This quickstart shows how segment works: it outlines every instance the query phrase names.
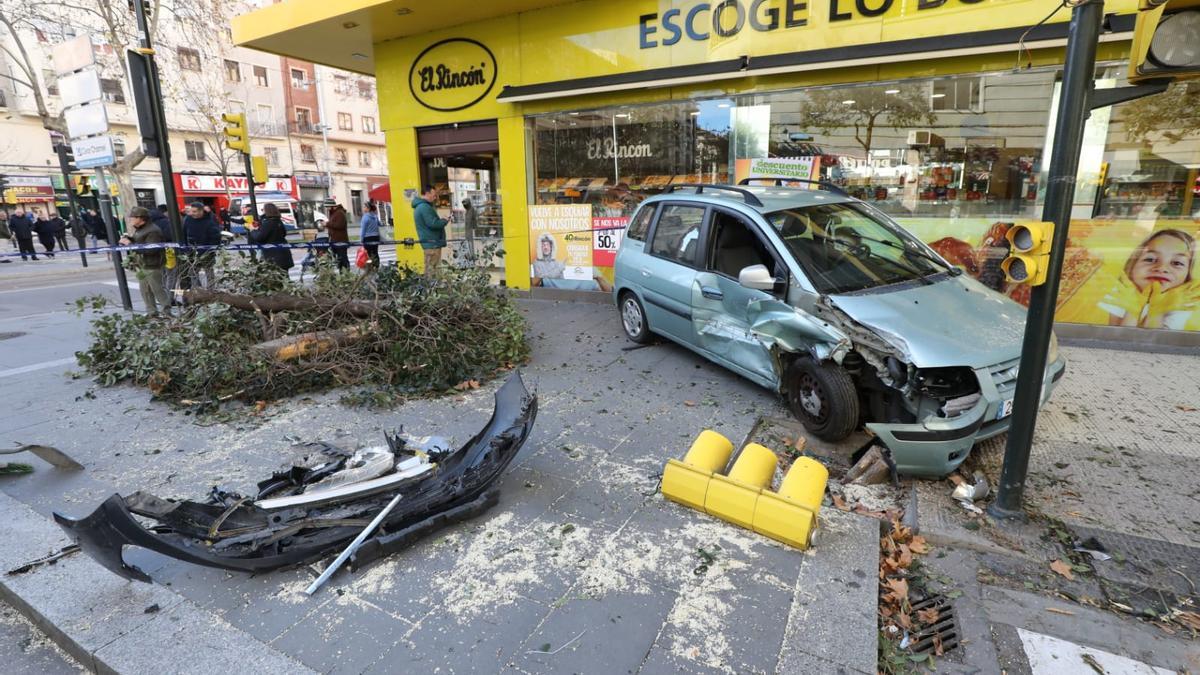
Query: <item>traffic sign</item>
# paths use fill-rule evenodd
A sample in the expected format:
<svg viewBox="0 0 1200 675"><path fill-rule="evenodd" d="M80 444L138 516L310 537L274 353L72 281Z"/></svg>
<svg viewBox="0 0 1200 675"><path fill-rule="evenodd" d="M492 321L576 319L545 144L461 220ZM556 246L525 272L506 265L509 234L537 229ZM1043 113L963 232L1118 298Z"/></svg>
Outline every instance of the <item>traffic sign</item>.
<svg viewBox="0 0 1200 675"><path fill-rule="evenodd" d="M94 69L90 69L60 77L58 81L61 102L65 108L98 101L102 98L102 93L99 75Z"/></svg>
<svg viewBox="0 0 1200 675"><path fill-rule="evenodd" d="M91 37L87 34L82 34L73 39L56 45L52 49L52 53L55 71L57 75L62 76L95 65L95 59Z"/></svg>
<svg viewBox="0 0 1200 675"><path fill-rule="evenodd" d="M115 154L111 136L105 135L96 137L72 141L71 146L76 166L81 169L110 166L115 163Z"/></svg>
<svg viewBox="0 0 1200 675"><path fill-rule="evenodd" d="M105 105L85 105L64 109L64 115L69 137L73 139L106 133L109 127Z"/></svg>

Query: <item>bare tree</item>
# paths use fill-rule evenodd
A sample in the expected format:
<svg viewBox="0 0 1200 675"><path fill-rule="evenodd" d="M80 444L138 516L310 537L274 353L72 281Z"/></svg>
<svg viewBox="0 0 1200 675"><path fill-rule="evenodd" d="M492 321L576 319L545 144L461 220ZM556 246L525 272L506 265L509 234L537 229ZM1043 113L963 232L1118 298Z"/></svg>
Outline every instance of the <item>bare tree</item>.
<svg viewBox="0 0 1200 675"><path fill-rule="evenodd" d="M863 148L866 160L870 160L877 128L884 127L896 129L920 125L932 126L936 121L936 114L931 111L928 86L918 84L897 84L811 91L799 110L802 124L827 134L853 128L855 141Z"/></svg>

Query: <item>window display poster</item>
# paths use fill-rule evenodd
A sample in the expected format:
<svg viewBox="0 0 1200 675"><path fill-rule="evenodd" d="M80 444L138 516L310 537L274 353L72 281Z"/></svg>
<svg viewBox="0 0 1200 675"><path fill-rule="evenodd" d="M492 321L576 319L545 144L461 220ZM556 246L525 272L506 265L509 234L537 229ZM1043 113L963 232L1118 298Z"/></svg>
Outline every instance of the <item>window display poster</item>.
<svg viewBox="0 0 1200 675"><path fill-rule="evenodd" d="M615 263L616 254L621 242L624 230L630 219L626 217L598 217L592 219L593 229L593 239L592 262L595 267L612 267Z"/></svg>
<svg viewBox="0 0 1200 675"><path fill-rule="evenodd" d="M593 277L593 233L591 204L561 204L557 205L532 205L528 206L531 250L531 275L535 285L580 290L596 290L597 285Z"/></svg>
<svg viewBox="0 0 1200 675"><path fill-rule="evenodd" d="M747 178L793 178L799 181L814 181L819 179L819 165L815 156L791 158L764 158L738 159L735 165L735 175L738 181ZM799 182L784 184L788 186L810 188L810 184ZM762 184L775 184L765 182Z"/></svg>
<svg viewBox="0 0 1200 675"><path fill-rule="evenodd" d="M1057 302L1056 318L1057 322L1200 331L1200 280L1196 271L1196 239L1200 234L1200 222L1192 218L1162 216L1151 213L1142 218L1075 220L1071 223ZM1007 282L999 265L1009 252L1005 234L1012 223L978 219L959 219L937 226L937 220L900 219L901 224L926 242L945 259L985 285L1027 306L1031 287Z"/></svg>

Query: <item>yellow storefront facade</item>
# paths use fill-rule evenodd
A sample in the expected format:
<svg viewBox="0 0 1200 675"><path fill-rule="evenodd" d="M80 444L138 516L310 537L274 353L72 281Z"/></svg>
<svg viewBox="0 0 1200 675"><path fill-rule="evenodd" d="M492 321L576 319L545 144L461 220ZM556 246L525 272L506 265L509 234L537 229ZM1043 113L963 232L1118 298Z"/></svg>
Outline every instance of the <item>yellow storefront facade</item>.
<svg viewBox="0 0 1200 675"><path fill-rule="evenodd" d="M286 0L234 20L234 40L243 45L375 75L389 160L397 240L417 237L408 203L423 184L436 187L438 211L449 219L450 252L480 253L489 241L504 250L494 261L508 287L608 291L614 249L639 200L685 183L734 181L768 175L820 177L885 211L971 275L1023 302L1025 289L1008 285L998 271L1005 227L1014 220L1040 218L1069 12L1055 0L620 0L461 2ZM1186 299L1148 312L1146 278L1166 277L1157 284L1191 288L1200 205L1200 121L1195 121L1200 92L1178 84L1160 96L1095 111L1088 123L1057 320L1087 328L1081 334L1195 345L1200 315ZM1122 86L1137 0L1109 0L1096 77L1098 87ZM398 247L400 260L419 267L421 250Z"/></svg>

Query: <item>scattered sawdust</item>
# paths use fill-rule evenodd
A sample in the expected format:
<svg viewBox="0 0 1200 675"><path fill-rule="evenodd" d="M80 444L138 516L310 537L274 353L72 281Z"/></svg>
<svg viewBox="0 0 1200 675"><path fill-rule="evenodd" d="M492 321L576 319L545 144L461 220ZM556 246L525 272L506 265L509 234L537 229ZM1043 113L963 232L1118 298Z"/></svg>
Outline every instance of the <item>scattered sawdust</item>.
<svg viewBox="0 0 1200 675"><path fill-rule="evenodd" d="M869 510L876 511L901 510L902 506L899 499L900 491L888 484L868 485L855 485L847 484L841 486L841 495L852 508L854 504L861 504Z"/></svg>
<svg viewBox="0 0 1200 675"><path fill-rule="evenodd" d="M66 664L85 673L89 671L64 651L45 634L30 622L14 608L4 603L0 603L0 625L6 628L5 632L10 636L22 634L28 636L20 642L20 648L22 653L28 656L35 656L45 652L52 652L54 656L46 655L46 657L62 661Z"/></svg>

